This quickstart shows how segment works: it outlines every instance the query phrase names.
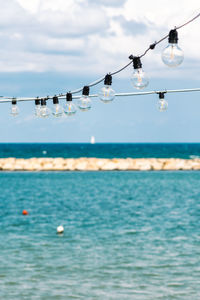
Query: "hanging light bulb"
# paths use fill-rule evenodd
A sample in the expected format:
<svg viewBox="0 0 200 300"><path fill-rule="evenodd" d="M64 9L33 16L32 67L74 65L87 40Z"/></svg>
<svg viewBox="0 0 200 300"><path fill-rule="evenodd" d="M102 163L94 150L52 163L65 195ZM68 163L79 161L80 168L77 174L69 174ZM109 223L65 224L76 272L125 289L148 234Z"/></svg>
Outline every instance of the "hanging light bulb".
<svg viewBox="0 0 200 300"><path fill-rule="evenodd" d="M46 105L46 99L41 99L41 104L40 113L40 117L45 118L46 118L50 115L51 111L50 110Z"/></svg>
<svg viewBox="0 0 200 300"><path fill-rule="evenodd" d="M162 53L162 60L167 66L171 67L175 67L181 64L184 58L184 56L183 52L177 44L178 42L178 33L176 29L174 29L169 32L169 36L168 41L169 43Z"/></svg>
<svg viewBox="0 0 200 300"><path fill-rule="evenodd" d="M159 111L162 112L166 111L168 107L168 103L164 98L164 96L165 92L159 92L159 96L158 107Z"/></svg>
<svg viewBox="0 0 200 300"><path fill-rule="evenodd" d="M63 107L59 105L59 101L57 96L54 96L53 98L53 102L54 106L52 112L53 116L56 117L61 117L63 114Z"/></svg>
<svg viewBox="0 0 200 300"><path fill-rule="evenodd" d="M146 74L142 69L142 64L140 58L141 57L135 57L131 55L129 58L133 60L134 73L133 74L131 78L132 83L135 88L138 89L142 89L146 87L148 85L149 81L149 80Z"/></svg>
<svg viewBox="0 0 200 300"><path fill-rule="evenodd" d="M105 103L109 103L114 100L115 96L115 91L111 88L112 82L112 76L109 74L108 73L105 77L104 82L104 86L100 91L98 95L101 101Z"/></svg>
<svg viewBox="0 0 200 300"><path fill-rule="evenodd" d="M89 86L84 86L82 93L82 97L78 100L78 106L81 111L87 111L91 109L91 101L89 97Z"/></svg>
<svg viewBox="0 0 200 300"><path fill-rule="evenodd" d="M65 106L64 107L64 111L66 115L71 116L75 114L77 110L75 105L72 102L72 95L71 93L67 93L66 96L66 102L67 102Z"/></svg>
<svg viewBox="0 0 200 300"><path fill-rule="evenodd" d="M41 100L37 99L35 101L35 115L36 117L40 117L40 110L41 108L40 101Z"/></svg>
<svg viewBox="0 0 200 300"><path fill-rule="evenodd" d="M11 111L12 112L10 112L12 116L17 116L19 113L19 109L17 105L17 102L15 98L12 99Z"/></svg>

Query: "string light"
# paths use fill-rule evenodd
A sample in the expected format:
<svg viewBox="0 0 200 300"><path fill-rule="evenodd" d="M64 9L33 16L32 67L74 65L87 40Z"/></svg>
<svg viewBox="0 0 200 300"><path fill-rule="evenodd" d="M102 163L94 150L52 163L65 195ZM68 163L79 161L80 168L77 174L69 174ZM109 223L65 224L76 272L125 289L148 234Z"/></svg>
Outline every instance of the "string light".
<svg viewBox="0 0 200 300"><path fill-rule="evenodd" d="M63 114L63 107L59 105L59 100L57 96L54 96L53 99L53 106L52 115L55 117L61 117Z"/></svg>
<svg viewBox="0 0 200 300"><path fill-rule="evenodd" d="M81 111L87 111L91 109L91 101L89 97L89 86L84 86L82 93L82 97L80 98L78 102L78 106Z"/></svg>
<svg viewBox="0 0 200 300"><path fill-rule="evenodd" d="M46 99L41 99L41 104L40 113L40 117L45 118L49 117L50 113L51 115L51 111L46 105Z"/></svg>
<svg viewBox="0 0 200 300"><path fill-rule="evenodd" d="M164 93L177 92L200 91L200 88L194 89L190 89L165 91L155 92L157 91L150 92L128 93L115 94L111 87L112 80L112 76L117 74L121 72L133 63L134 72L131 78L132 83L135 88L139 89L143 89L148 85L149 81L147 76L142 68L141 58L147 54L151 50L155 49L156 46L163 41L168 38L169 45L165 48L162 54L162 59L164 63L168 66L173 67L180 65L183 60L184 56L182 51L177 44L178 42L178 30L187 25L195 20L200 17L200 13L185 23L179 26L174 29L170 30L169 34L165 35L164 37L150 45L144 52L141 56L129 56L130 62L118 70L112 73L108 73L106 76L99 79L85 86L70 92L71 96L68 96L65 93L63 94L56 95L52 97L38 97L37 99L33 98L13 98L0 96L0 103L5 102L12 102L11 113L12 115L16 115L20 112L17 106L17 101L35 101L35 115L46 118L50 115L51 111L46 105L46 100L53 99L54 104L53 115L56 116L60 116L63 114L63 110L58 102L58 98L66 97L70 97L71 100L68 99L65 108L65 113L68 115L74 114L77 108L71 102L73 98L78 99L78 106L80 110L85 111L90 110L91 106L91 101L90 97L99 97L103 102L107 103L112 101L115 96L127 96L151 94L155 93L159 95L159 100L160 110L165 111L168 105L166 100L164 100ZM89 92L90 88L102 82L104 81L104 86L101 90L98 95L91 95L89 98ZM72 96L74 94L81 92L82 90L82 96ZM40 106L39 101L42 101Z"/></svg>
<svg viewBox="0 0 200 300"><path fill-rule="evenodd" d="M15 98L12 99L11 108L11 112L10 112L12 116L17 116L19 113L19 109L17 105L17 102Z"/></svg>
<svg viewBox="0 0 200 300"><path fill-rule="evenodd" d="M168 102L164 99L165 95L165 92L160 92L158 93L159 95L158 108L160 112L163 112L167 110L168 106Z"/></svg>
<svg viewBox="0 0 200 300"><path fill-rule="evenodd" d="M37 99L35 101L35 115L36 117L40 117L40 110L41 108L40 101L41 100Z"/></svg>
<svg viewBox="0 0 200 300"><path fill-rule="evenodd" d="M142 96L155 94L159 95L163 93L164 94L179 93L196 92L200 92L200 87L198 88L184 89L168 90L164 90L156 91L158 90L150 91L131 92L127 92L117 93L114 95L117 97L123 97L123 98L135 96ZM0 103L9 103L14 101L19 102L24 102L36 100L32 98L14 98L15 100L8 98L3 97L0 99ZM43 103L45 102L51 98L42 98L41 101L41 109L43 105L45 106L47 105ZM91 93L90 98L97 98L100 96L97 94L92 94ZM74 100L82 98L82 95L78 95L73 97ZM67 96L65 94L65 100ZM60 98L63 99L63 96ZM161 98L162 100L162 95Z"/></svg>
<svg viewBox="0 0 200 300"><path fill-rule="evenodd" d="M184 58L184 56L183 52L179 46L177 45L178 41L178 33L176 29L174 29L169 32L169 36L168 41L169 43L162 53L162 59L165 64L170 67L175 67L179 66L182 62Z"/></svg>
<svg viewBox="0 0 200 300"><path fill-rule="evenodd" d="M105 103L109 103L113 101L115 97L115 91L111 88L112 82L112 76L109 74L108 73L105 77L104 83L104 87L100 90L99 95L100 100Z"/></svg>
<svg viewBox="0 0 200 300"><path fill-rule="evenodd" d="M66 103L64 107L64 111L67 116L71 116L75 114L77 110L76 106L72 103L72 95L71 93L67 93L66 96Z"/></svg>
<svg viewBox="0 0 200 300"><path fill-rule="evenodd" d="M137 89L141 89L145 88L148 84L149 82L148 78L146 74L142 69L142 64L140 58L141 57L135 57L132 55L128 57L133 61L133 65L134 71L132 76L131 79L133 86Z"/></svg>

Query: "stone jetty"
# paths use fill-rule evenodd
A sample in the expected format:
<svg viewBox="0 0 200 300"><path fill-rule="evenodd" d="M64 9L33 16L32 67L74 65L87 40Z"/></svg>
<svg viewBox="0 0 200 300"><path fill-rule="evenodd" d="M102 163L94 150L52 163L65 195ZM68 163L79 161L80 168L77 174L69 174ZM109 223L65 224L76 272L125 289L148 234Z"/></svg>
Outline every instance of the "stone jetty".
<svg viewBox="0 0 200 300"><path fill-rule="evenodd" d="M173 158L169 159L161 158L163 159L155 158L149 158L131 159L133 158L120 159L116 158L112 159L90 158L66 158L68 159L60 158L33 158L27 159L5 158L0 158L0 171L115 171L128 171L132 170L137 171L149 171L153 170L157 171L184 170L200 170L200 159L183 159Z"/></svg>

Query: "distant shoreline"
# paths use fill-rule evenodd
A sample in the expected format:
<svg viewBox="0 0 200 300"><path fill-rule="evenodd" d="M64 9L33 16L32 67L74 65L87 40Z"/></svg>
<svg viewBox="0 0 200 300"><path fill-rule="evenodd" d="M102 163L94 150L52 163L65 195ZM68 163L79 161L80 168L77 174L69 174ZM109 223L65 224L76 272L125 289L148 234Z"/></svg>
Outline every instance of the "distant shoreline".
<svg viewBox="0 0 200 300"><path fill-rule="evenodd" d="M78 158L38 158L20 159L12 157L8 158L0 158L0 171L155 171L190 170L200 170L200 159L198 158L191 159L169 158L124 158L126 159L118 158L109 159L103 158L88 158L84 157Z"/></svg>

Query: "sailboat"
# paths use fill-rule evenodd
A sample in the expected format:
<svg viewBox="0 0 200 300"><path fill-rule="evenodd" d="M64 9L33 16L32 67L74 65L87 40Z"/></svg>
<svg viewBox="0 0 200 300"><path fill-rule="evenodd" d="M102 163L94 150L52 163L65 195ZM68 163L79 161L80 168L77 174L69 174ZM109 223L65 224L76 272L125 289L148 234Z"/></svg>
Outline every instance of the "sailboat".
<svg viewBox="0 0 200 300"><path fill-rule="evenodd" d="M93 136L91 136L90 142L91 144L95 144L95 137Z"/></svg>

